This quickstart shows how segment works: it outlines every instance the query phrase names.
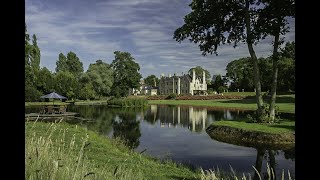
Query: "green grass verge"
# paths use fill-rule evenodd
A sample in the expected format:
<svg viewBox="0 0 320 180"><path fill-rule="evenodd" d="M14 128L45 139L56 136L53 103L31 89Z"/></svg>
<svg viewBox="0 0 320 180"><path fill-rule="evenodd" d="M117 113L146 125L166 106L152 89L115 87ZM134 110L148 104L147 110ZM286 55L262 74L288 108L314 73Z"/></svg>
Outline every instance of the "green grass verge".
<svg viewBox="0 0 320 180"><path fill-rule="evenodd" d="M148 104L158 104L179 105L184 105L203 106L213 107L230 108L238 108L248 110L255 110L257 107L255 99L219 99L215 100L148 100ZM279 112L283 112L294 113L295 111L295 104L294 102L279 100L279 102L275 104L279 107Z"/></svg>
<svg viewBox="0 0 320 180"><path fill-rule="evenodd" d="M65 105L70 104L66 102L56 101L53 103L52 101L50 102L25 102L25 106L33 106L48 105Z"/></svg>
<svg viewBox="0 0 320 180"><path fill-rule="evenodd" d="M269 133L276 134L291 133L291 134L295 132L295 121L283 120L279 122L281 123L266 124L268 123L258 124L260 123L251 123L235 121L217 121L212 124L216 125L221 126L227 126L242 129L250 131L256 131Z"/></svg>
<svg viewBox="0 0 320 180"><path fill-rule="evenodd" d="M194 172L187 168L169 161L164 163L147 156L129 150L118 140L112 140L75 125L71 125L63 123L58 123L54 124L39 122L26 122L25 124L26 142L25 140L26 150L25 160L26 164L26 179L81 179L88 176L88 179L195 179L200 177L200 171Z"/></svg>
<svg viewBox="0 0 320 180"><path fill-rule="evenodd" d="M103 104L107 104L107 101L109 100L78 100L73 103L76 105L88 105Z"/></svg>

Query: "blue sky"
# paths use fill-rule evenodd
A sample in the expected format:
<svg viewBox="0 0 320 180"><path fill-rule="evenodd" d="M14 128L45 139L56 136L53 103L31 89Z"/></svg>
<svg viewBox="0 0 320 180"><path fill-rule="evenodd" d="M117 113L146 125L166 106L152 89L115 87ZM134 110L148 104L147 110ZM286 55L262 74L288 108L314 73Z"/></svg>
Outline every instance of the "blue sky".
<svg viewBox="0 0 320 180"><path fill-rule="evenodd" d="M186 73L189 69L198 65L209 71L211 75L218 74L225 74L226 65L233 60L243 57L249 56L246 44L242 44L235 49L230 45L220 46L218 49L219 56L212 55L202 56L197 44L191 43L187 40L180 43L176 42L173 38L173 34L176 29L183 25L183 19L185 15L192 11L189 6L191 0L26 0L25 2L27 30L29 34L36 34L41 52L41 58L40 67L44 66L54 73L59 53L67 54L70 51L75 52L83 64L85 72L89 65L99 59L110 64L114 58L113 51L125 51L130 53L135 60L140 66L140 72L144 78L149 75L153 74L159 77L163 72L166 75L176 73ZM259 42L255 49L259 57L266 57L270 55L272 51L271 37ZM286 41L291 41L295 39L295 22L290 19L290 32L286 34Z"/></svg>

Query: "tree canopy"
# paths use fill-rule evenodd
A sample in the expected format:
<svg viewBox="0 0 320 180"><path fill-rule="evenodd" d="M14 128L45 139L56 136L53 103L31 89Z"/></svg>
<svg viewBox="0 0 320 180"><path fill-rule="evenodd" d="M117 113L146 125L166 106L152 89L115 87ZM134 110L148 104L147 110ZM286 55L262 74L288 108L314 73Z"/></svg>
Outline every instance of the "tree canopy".
<svg viewBox="0 0 320 180"><path fill-rule="evenodd" d="M207 84L210 84L211 80L211 76L208 70L203 69L201 66L196 66L196 67L189 69L188 73L192 76L193 70L194 68L195 70L196 77L202 77L203 75L203 71L205 72L205 76Z"/></svg>
<svg viewBox="0 0 320 180"><path fill-rule="evenodd" d="M144 78L144 83L149 86L156 87L154 86L159 86L159 82L160 82L159 78L152 74L152 75L147 76L149 77Z"/></svg>
<svg viewBox="0 0 320 180"><path fill-rule="evenodd" d="M67 55L67 57L65 57L63 53L61 53L59 54L59 58L57 62L56 63L56 72L65 71L67 71L74 75L75 77L80 78L81 73L83 73L83 64L74 52L70 51Z"/></svg>
<svg viewBox="0 0 320 180"><path fill-rule="evenodd" d="M96 94L100 96L104 96L109 95L110 91L111 93L111 88L113 84L113 71L110 66L109 64L105 63L101 60L97 60L96 63L90 64L88 69L87 72L88 76L90 80L94 90L95 90Z"/></svg>
<svg viewBox="0 0 320 180"><path fill-rule="evenodd" d="M114 77L114 82L112 90L114 95L127 96L130 88L136 88L140 86L139 82L142 77L142 76L139 72L140 68L139 64L134 61L135 60L131 55L131 54L127 52L115 51L114 53L116 58L112 61L111 66L114 71L113 75Z"/></svg>

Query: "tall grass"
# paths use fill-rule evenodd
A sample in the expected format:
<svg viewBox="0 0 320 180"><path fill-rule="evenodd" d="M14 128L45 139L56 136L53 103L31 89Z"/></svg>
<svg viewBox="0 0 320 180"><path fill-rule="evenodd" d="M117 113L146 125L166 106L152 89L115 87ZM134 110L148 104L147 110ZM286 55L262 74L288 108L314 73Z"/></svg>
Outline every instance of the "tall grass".
<svg viewBox="0 0 320 180"><path fill-rule="evenodd" d="M142 98L113 98L109 100L108 101L108 105L110 106L127 107L140 107L147 106L148 102L146 99Z"/></svg>
<svg viewBox="0 0 320 180"><path fill-rule="evenodd" d="M57 179L61 180L68 179L76 180L89 179L144 179L139 172L134 172L129 168L123 166L119 166L111 170L107 163L104 167L95 167L88 159L86 155L86 147L89 145L88 140L89 136L79 137L74 134L71 139L67 140L66 137L66 133L69 129L61 129L57 132L56 124L52 123L47 126L47 134L40 134L33 133L32 136L26 138L25 145L25 166L26 164L25 177L27 180L40 179ZM54 133L60 134L59 138L51 138Z"/></svg>
<svg viewBox="0 0 320 180"><path fill-rule="evenodd" d="M217 170L213 169L206 170L200 169L201 174L200 179L203 180L247 180L256 179L263 180L265 179L270 180L274 180L276 179L273 169L267 164L267 177L262 178L260 174L257 169L253 166L252 166L255 171L257 177L255 179L254 176L249 173L246 176L244 173L241 175L236 175L235 171L230 166L231 172L232 173L222 173L217 167ZM276 178L278 179L284 180L286 177L284 171L285 170L283 170L280 178ZM289 171L288 171L287 175L287 179L289 180L293 180Z"/></svg>

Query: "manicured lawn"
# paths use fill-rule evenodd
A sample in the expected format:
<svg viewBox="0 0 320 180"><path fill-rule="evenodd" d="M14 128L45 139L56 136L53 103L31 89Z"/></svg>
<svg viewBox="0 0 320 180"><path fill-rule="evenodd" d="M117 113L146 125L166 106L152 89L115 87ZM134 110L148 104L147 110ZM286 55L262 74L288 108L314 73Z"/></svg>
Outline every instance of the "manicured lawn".
<svg viewBox="0 0 320 180"><path fill-rule="evenodd" d="M256 99L217 99L215 100L148 100L148 104L159 104L180 105L186 105L201 106L216 107L233 108L237 108L249 110L255 110L257 107L255 100ZM291 101L279 99L277 105L279 108L279 112L285 112L294 113L295 111L295 103Z"/></svg>
<svg viewBox="0 0 320 180"><path fill-rule="evenodd" d="M291 133L295 132L295 121L284 120L279 123L268 124L266 123L261 124L257 123L251 123L235 121L217 121L213 123L215 125L228 126L236 128L238 128L251 131L256 131L270 133L280 134L287 133Z"/></svg>

